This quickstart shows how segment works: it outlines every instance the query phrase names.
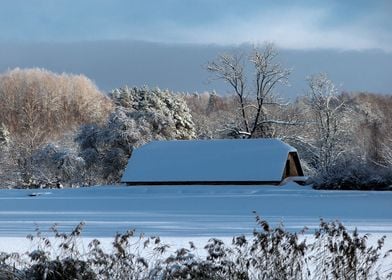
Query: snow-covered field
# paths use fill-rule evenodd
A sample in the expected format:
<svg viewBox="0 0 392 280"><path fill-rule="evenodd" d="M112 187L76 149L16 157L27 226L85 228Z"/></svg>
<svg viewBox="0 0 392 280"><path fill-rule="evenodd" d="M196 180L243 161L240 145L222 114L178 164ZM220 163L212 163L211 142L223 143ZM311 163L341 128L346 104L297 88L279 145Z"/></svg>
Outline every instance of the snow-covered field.
<svg viewBox="0 0 392 280"><path fill-rule="evenodd" d="M68 231L82 221L86 223L83 235L88 238L98 237L103 238L113 237L116 232L123 232L128 229L135 229L148 235L160 235L176 245L183 245L186 240L206 240L210 237L219 237L228 238L240 234L250 235L256 225L253 210L274 225L283 222L287 230L297 231L306 226L311 229L318 226L320 217L329 220L340 220L349 228L357 227L361 233L370 233L376 237L387 234L387 246L391 247L392 231L392 192L319 191L292 183L282 187L272 186L165 186L143 187L108 186L74 189L36 190L0 190L0 251L4 250L8 251L27 244L24 237L33 233L37 226L44 232L56 222L61 231ZM34 192L38 196L28 196Z"/></svg>

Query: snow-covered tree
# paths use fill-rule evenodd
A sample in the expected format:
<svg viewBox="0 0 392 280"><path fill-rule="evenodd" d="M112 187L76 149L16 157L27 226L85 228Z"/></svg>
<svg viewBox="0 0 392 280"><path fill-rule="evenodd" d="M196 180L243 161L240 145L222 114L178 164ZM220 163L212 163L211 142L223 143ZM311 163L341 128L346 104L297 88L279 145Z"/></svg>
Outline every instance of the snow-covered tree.
<svg viewBox="0 0 392 280"><path fill-rule="evenodd" d="M307 105L309 116L309 129L311 129L313 134L313 139L309 139L310 144L314 147L314 154L317 164L316 168L322 170L327 170L335 161L344 150L342 143L343 138L346 132L344 125L344 118L345 108L344 103L338 97L338 92L332 81L324 74L319 74L310 77L308 81L309 89L305 101Z"/></svg>
<svg viewBox="0 0 392 280"><path fill-rule="evenodd" d="M10 136L9 132L7 128L4 124L0 124L0 150L3 147L8 145L10 141Z"/></svg>
<svg viewBox="0 0 392 280"><path fill-rule="evenodd" d="M194 124L188 107L182 96L168 91L163 91L158 88L153 89L143 88L130 88L126 87L124 88L116 89L111 92L110 96L117 106L123 108L124 113L129 117L139 121L141 123L148 124L152 135L157 139L190 139L195 137Z"/></svg>
<svg viewBox="0 0 392 280"><path fill-rule="evenodd" d="M271 137L271 124L276 123L282 124L285 122L280 122L269 118L265 105L273 103L276 104L274 96L277 87L280 83L284 85L288 83L288 77L291 71L285 68L275 60L279 54L273 44L267 44L262 48L255 48L253 52L247 56L243 54L221 54L213 61L207 65L207 70L211 72L217 79L222 80L228 84L237 98L241 121L232 129L236 134L245 136L249 138L254 137ZM247 67L252 67L252 77L248 77Z"/></svg>
<svg viewBox="0 0 392 280"><path fill-rule="evenodd" d="M62 74L58 74L42 69L19 69L17 68L0 74L0 123L4 124L12 136L27 149L35 149L41 145L61 137L63 134L73 130L81 125L88 123L101 123L106 120L112 108L112 103L96 86L93 82L83 75Z"/></svg>
<svg viewBox="0 0 392 280"><path fill-rule="evenodd" d="M361 150L361 156L365 158L365 160L377 166L391 166L390 154L392 134L392 114L390 107L392 104L392 98L389 96L378 95L366 93L362 93L349 95L347 99L351 101L353 109L357 112L356 125L356 144Z"/></svg>
<svg viewBox="0 0 392 280"><path fill-rule="evenodd" d="M92 184L110 182L117 182L121 176L123 170L134 147L140 145L143 138L143 126L138 124L134 119L129 118L118 108L111 116L107 124L102 127L95 125L82 126L76 139L80 146L80 156L85 160L86 178L87 183ZM144 131L149 135L149 131Z"/></svg>
<svg viewBox="0 0 392 280"><path fill-rule="evenodd" d="M31 177L30 185L49 187L59 187L63 185L73 185L71 184L79 185L84 183L84 175L83 171L85 163L83 158L79 157L76 152L70 149L60 147L54 144L50 143L35 151L31 159Z"/></svg>
<svg viewBox="0 0 392 280"><path fill-rule="evenodd" d="M384 145L383 144L383 149L385 161L387 165L391 170L392 172L392 139L388 139Z"/></svg>
<svg viewBox="0 0 392 280"><path fill-rule="evenodd" d="M12 160L10 152L11 141L12 141L9 133L7 128L3 123L0 126L0 188L12 186L12 182L14 173L16 169L15 166L15 161Z"/></svg>
<svg viewBox="0 0 392 280"><path fill-rule="evenodd" d="M48 143L56 143L63 139L65 135L72 134L82 124L96 124L105 122L113 108L111 100L99 90L93 82L83 75L58 74L42 69L21 69L17 68L0 74L0 119L1 185L33 185L37 178L37 172L42 166L33 159L38 153L42 153ZM54 170L45 170L44 174L53 174ZM64 172L60 174L64 180L69 180Z"/></svg>
<svg viewBox="0 0 392 280"><path fill-rule="evenodd" d="M116 106L115 110L111 115L105 126L84 126L80 131L76 141L80 144L81 155L85 161L90 180L93 184L96 179L106 182L118 182L126 165L128 159L134 148L153 140L186 139L191 139L195 137L195 131L192 117L186 104L182 97L167 91L162 91L158 89L151 90L147 88L130 88L126 87L121 89L116 89L109 94Z"/></svg>

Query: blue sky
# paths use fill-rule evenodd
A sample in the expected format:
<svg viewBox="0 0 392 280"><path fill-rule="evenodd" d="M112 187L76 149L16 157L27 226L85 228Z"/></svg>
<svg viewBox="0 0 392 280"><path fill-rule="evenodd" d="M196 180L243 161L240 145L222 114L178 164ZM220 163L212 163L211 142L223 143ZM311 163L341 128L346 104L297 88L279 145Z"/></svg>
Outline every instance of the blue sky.
<svg viewBox="0 0 392 280"><path fill-rule="evenodd" d="M320 48L350 50L380 49L387 52L392 52L392 1L336 0L323 1L255 0L240 1L226 0L79 0L1 0L0 17L0 41L41 41L58 42L102 40L134 40L169 43L220 44L261 43L267 41L272 41L282 48L291 49L316 49Z"/></svg>

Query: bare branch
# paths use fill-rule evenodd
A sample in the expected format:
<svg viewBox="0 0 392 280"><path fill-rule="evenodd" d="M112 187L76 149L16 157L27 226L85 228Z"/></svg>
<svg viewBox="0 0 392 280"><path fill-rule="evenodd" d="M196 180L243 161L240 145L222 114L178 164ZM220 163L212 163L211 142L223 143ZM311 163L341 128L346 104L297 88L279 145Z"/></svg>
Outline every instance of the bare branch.
<svg viewBox="0 0 392 280"><path fill-rule="evenodd" d="M262 124L272 124L287 125L291 125L295 126L299 125L303 125L307 122L291 121L275 120L263 120L258 123L259 125Z"/></svg>
<svg viewBox="0 0 392 280"><path fill-rule="evenodd" d="M243 126L242 129L248 133L249 137L253 137L261 123L265 124L270 122L259 122L265 118L266 111L264 108L265 105L279 105L279 103L273 101L273 94L275 89L278 84L287 84L291 70L283 67L280 63L276 62L278 52L273 44L267 44L262 48L255 48L253 52L248 57L247 61L254 69L253 78L254 86L248 86L245 74L245 62L244 55L228 54L219 55L215 61L208 63L207 70L214 74L215 78L223 80L233 89L238 98L239 106L241 113ZM251 96L251 100L247 100L247 95ZM261 132L263 135L265 132Z"/></svg>
<svg viewBox="0 0 392 280"><path fill-rule="evenodd" d="M244 66L243 55L235 55L223 54L218 56L218 57L215 61L211 62L207 65L207 70L213 73L217 79L222 79L231 86L234 90L238 98L243 120L244 127L247 132L249 132L249 127L247 113L245 107L246 100L245 99L245 86L246 82L244 72Z"/></svg>

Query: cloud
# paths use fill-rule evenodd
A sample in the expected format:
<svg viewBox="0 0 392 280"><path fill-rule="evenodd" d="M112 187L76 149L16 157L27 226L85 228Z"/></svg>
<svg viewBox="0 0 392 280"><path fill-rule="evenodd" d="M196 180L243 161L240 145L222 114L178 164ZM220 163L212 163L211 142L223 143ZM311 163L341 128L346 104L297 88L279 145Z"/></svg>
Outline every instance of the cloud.
<svg viewBox="0 0 392 280"><path fill-rule="evenodd" d="M287 0L249 0L245 1L227 0L168 0L159 6L155 0L86 0L82 1L70 0L35 0L28 4L21 0L5 2L0 11L2 22L0 29L0 40L43 41L57 41L116 40L120 39L133 40L141 40L174 44L181 43L216 44L220 45L250 43L261 43L269 40L286 49L328 49L351 50L380 49L392 53L392 40L391 1L387 0L374 1L362 0L297 1Z"/></svg>
<svg viewBox="0 0 392 280"><path fill-rule="evenodd" d="M252 43L256 44L268 41L276 43L279 47L287 49L328 49L351 50L379 49L392 53L392 39L390 33L381 29L375 30L371 26L372 21L370 17L358 20L336 24L324 24L332 20L332 10L319 8L307 9L294 8L285 11L261 12L257 15L249 18L231 16L223 18L207 25L200 24L196 26L184 27L173 22L163 24L157 33L146 34L139 39L151 41L170 42L174 41L182 43L215 44L221 45L230 44Z"/></svg>

